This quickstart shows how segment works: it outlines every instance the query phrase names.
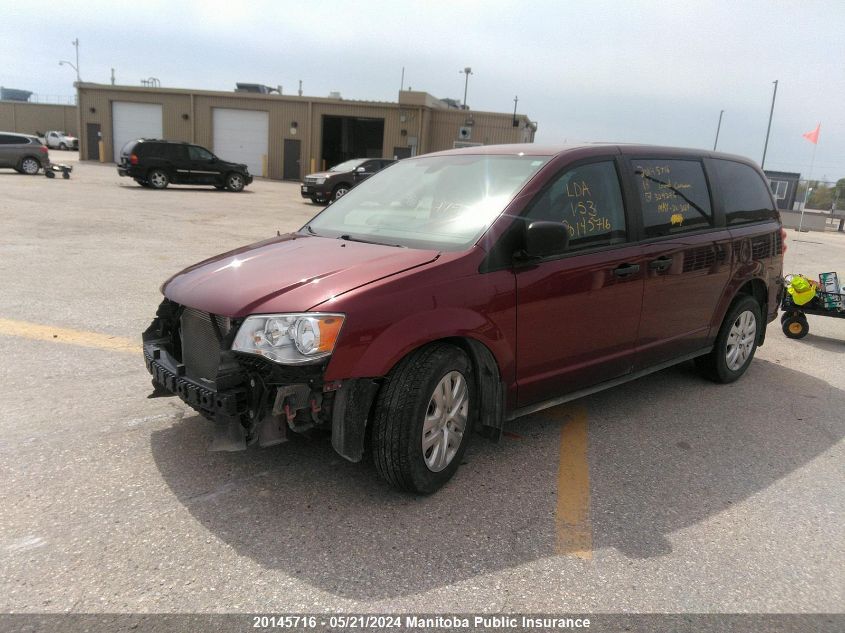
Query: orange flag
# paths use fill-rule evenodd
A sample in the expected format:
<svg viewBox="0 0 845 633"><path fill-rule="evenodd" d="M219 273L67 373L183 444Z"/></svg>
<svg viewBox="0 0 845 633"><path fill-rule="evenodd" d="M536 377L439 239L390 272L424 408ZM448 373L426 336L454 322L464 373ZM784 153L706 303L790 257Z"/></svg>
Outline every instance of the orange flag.
<svg viewBox="0 0 845 633"><path fill-rule="evenodd" d="M806 139L816 145L818 142L820 130L820 122L814 130L803 134L802 136Z"/></svg>

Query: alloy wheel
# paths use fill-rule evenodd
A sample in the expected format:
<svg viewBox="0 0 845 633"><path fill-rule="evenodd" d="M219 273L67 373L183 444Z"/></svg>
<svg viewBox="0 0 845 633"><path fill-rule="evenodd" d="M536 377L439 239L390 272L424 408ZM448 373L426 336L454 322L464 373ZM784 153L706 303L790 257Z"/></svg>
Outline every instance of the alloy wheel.
<svg viewBox="0 0 845 633"><path fill-rule="evenodd" d="M164 188L167 184L167 177L163 172L159 171L155 171L149 176L149 181L154 187L159 188Z"/></svg>
<svg viewBox="0 0 845 633"><path fill-rule="evenodd" d="M38 161L33 158L26 158L21 162L21 167L22 171L28 175L33 175L37 174L40 168Z"/></svg>

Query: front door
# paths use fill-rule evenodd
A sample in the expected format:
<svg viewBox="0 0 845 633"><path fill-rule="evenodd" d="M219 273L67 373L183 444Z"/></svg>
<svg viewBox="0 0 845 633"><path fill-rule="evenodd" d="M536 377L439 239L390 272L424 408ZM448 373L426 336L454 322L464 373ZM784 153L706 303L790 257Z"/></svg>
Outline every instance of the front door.
<svg viewBox="0 0 845 633"><path fill-rule="evenodd" d="M527 406L628 374L632 371L642 303L643 279L641 248L629 242L629 230L616 162L612 156L567 168L553 180L531 204L523 218L526 223L536 220L566 222L570 235L569 245L560 254L515 269L517 284L517 364L518 406Z"/></svg>
<svg viewBox="0 0 845 633"><path fill-rule="evenodd" d="M101 128L99 123L87 123L86 126L86 160L100 161L100 154L99 143L101 139ZM120 157L116 155L115 160L119 161Z"/></svg>
<svg viewBox="0 0 845 633"><path fill-rule="evenodd" d="M642 318L638 342L638 368L648 368L698 351L706 347L713 313L730 278L730 237L727 230L713 230L712 204L701 160L660 159L634 160L630 162L635 176L643 223L643 254L646 260Z"/></svg>
<svg viewBox="0 0 845 633"><path fill-rule="evenodd" d="M190 174L189 182L192 184L219 184L220 180L220 170L218 166L218 161L214 155L206 149L199 146L188 145L188 158Z"/></svg>
<svg viewBox="0 0 845 633"><path fill-rule="evenodd" d="M285 139L284 144L283 169L283 180L294 180L298 181L300 178L300 172L301 140Z"/></svg>

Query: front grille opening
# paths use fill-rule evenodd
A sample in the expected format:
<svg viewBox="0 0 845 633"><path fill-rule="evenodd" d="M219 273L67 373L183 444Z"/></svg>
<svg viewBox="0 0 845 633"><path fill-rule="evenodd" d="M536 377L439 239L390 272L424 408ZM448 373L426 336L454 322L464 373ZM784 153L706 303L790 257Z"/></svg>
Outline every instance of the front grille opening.
<svg viewBox="0 0 845 633"><path fill-rule="evenodd" d="M213 315L191 308L185 308L180 318L180 329L182 361L186 369L186 375L190 378L214 381L217 375L221 349L220 342L211 320ZM225 336L231 328L231 322L228 318L214 315L214 318L221 335Z"/></svg>

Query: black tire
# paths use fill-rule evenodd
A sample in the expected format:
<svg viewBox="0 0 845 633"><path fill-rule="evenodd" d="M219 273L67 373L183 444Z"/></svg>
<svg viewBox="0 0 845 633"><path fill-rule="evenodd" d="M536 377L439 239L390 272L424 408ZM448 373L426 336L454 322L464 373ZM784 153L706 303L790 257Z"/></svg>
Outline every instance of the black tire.
<svg viewBox="0 0 845 633"><path fill-rule="evenodd" d="M51 179L55 177L55 173L51 170L46 170L45 172L45 176L49 179Z"/></svg>
<svg viewBox="0 0 845 633"><path fill-rule="evenodd" d="M59 146L58 149L65 151L69 148L67 146L66 144L62 142Z"/></svg>
<svg viewBox="0 0 845 633"><path fill-rule="evenodd" d="M809 325L806 317L802 314L792 314L786 319L782 321L782 329L785 335L791 339L802 339L809 333Z"/></svg>
<svg viewBox="0 0 845 633"><path fill-rule="evenodd" d="M21 160L18 166L19 171L27 175L37 175L41 168L41 163L36 157L30 156L24 156Z"/></svg>
<svg viewBox="0 0 845 633"><path fill-rule="evenodd" d="M741 295L731 305L721 326L712 351L708 354L696 359L696 364L705 376L715 382L726 384L736 381L747 369L753 359L761 333L762 323L760 306L756 299L749 295ZM747 355L742 363L736 367L729 366L728 355L730 351L728 346L732 328L739 324L739 320L746 312L750 313L754 320L754 334L751 340L744 345ZM739 341L733 344L743 346Z"/></svg>
<svg viewBox="0 0 845 633"><path fill-rule="evenodd" d="M161 169L155 168L148 172L146 181L148 186L154 189L163 190L169 185L170 179L167 173Z"/></svg>
<svg viewBox="0 0 845 633"><path fill-rule="evenodd" d="M239 192L243 190L245 186L245 180L243 175L237 172L230 172L226 177L225 185L226 189L232 192Z"/></svg>
<svg viewBox="0 0 845 633"><path fill-rule="evenodd" d="M344 183L340 183L332 190L331 199L332 201L336 201L348 192L351 188L350 184Z"/></svg>
<svg viewBox="0 0 845 633"><path fill-rule="evenodd" d="M469 442L476 409L476 395L471 363L464 352L455 346L443 343L436 343L417 350L406 357L390 372L377 397L372 425L372 455L378 474L398 490L426 494L433 493L448 481L459 467ZM424 424L433 404L435 389L454 372L459 373L466 383L466 422L456 450L445 466L436 472L429 468L423 448ZM431 435L440 431L430 431Z"/></svg>

